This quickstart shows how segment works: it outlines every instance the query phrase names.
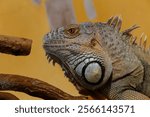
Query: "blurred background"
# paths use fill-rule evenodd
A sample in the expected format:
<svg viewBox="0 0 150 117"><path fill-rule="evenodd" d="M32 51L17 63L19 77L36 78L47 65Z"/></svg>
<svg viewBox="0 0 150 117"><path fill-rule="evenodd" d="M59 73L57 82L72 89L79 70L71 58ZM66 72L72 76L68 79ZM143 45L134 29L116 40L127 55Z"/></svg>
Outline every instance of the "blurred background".
<svg viewBox="0 0 150 117"><path fill-rule="evenodd" d="M133 34L139 37L143 31L149 38L150 34L149 28L150 28L150 0L0 0L0 35L7 35L21 37L29 38L33 40L33 44L30 56L22 57L16 57L11 55L1 54L0 52L0 73L16 74L21 75L27 76L39 79L49 83L63 90L64 91L73 95L79 95L77 91L64 75L60 67L56 63L55 67L51 64L49 64L45 56L44 51L42 47L42 39L44 35L52 29L61 26L72 23L77 23L90 21L93 22L104 22L109 18L114 15L118 15L122 17L123 23L122 30L127 28L134 24L137 24L141 26L141 28L133 32ZM31 97L23 93L15 92L11 92L21 99L39 99L37 98ZM150 43L150 40L147 41Z"/></svg>

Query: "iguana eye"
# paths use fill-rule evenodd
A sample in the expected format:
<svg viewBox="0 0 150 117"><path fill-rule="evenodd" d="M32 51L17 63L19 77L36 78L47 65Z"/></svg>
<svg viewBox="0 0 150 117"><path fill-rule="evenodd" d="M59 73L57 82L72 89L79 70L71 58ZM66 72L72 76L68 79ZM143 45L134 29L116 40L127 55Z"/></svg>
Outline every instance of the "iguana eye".
<svg viewBox="0 0 150 117"><path fill-rule="evenodd" d="M74 34L77 32L76 28L71 28L67 30L69 32L67 33Z"/></svg>
<svg viewBox="0 0 150 117"><path fill-rule="evenodd" d="M64 31L64 33L68 36L75 37L79 35L79 32L80 30L78 25L70 25L66 27Z"/></svg>

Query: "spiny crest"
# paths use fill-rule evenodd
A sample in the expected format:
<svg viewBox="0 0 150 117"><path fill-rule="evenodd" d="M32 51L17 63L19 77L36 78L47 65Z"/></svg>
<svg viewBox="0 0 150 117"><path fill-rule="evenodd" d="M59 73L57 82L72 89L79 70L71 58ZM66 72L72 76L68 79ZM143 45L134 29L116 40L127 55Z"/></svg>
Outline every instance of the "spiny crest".
<svg viewBox="0 0 150 117"><path fill-rule="evenodd" d="M122 32L124 36L125 35L130 35L131 32L136 29L140 27L138 25L134 25L130 27Z"/></svg>
<svg viewBox="0 0 150 117"><path fill-rule="evenodd" d="M126 30L122 32L123 34L124 35L128 37L127 39L126 37L126 39L128 43L129 44L133 46L137 46L142 50L147 53L150 53L150 46L149 49L146 49L147 45L147 35L144 35L144 33L142 33L139 39L135 36L133 36L130 32L140 27L136 25L133 25L133 26ZM136 41L139 40L139 42Z"/></svg>
<svg viewBox="0 0 150 117"><path fill-rule="evenodd" d="M115 16L111 17L109 20L108 18L107 24L115 28L119 31L120 31L122 24L122 19L121 18L117 16Z"/></svg>
<svg viewBox="0 0 150 117"><path fill-rule="evenodd" d="M123 40L124 41L131 45L137 46L143 50L145 52L150 54L150 46L147 50L146 48L147 44L147 38L146 34L145 37L143 32L141 35L139 40L139 44L137 41L138 40L137 37L133 36L131 33L132 31L140 27L141 26L135 25L132 26L125 30L121 32L124 37ZM108 18L107 24L111 26L117 30L120 31L122 24L122 18L119 17L121 16L115 16L111 17L109 20Z"/></svg>
<svg viewBox="0 0 150 117"><path fill-rule="evenodd" d="M109 20L108 18L107 24L114 28L115 29L119 31L120 31L122 24L122 18L119 17L121 16L115 16L111 17ZM125 43L130 44L130 38L133 39L131 38L132 36L131 32L136 29L140 27L136 25L134 25L125 30L121 32L121 35L124 37L122 39Z"/></svg>
<svg viewBox="0 0 150 117"><path fill-rule="evenodd" d="M122 18L119 16L115 16L111 17L109 20L108 18L107 24L115 28L119 31L120 31L122 24ZM134 25L132 26L127 29L123 31L122 30L123 35L130 35L131 32L136 29L140 27L136 25Z"/></svg>
<svg viewBox="0 0 150 117"><path fill-rule="evenodd" d="M133 37L133 35L130 39L131 45L133 45L137 46L143 50L144 52L148 51L146 50L147 42L147 35L144 35L144 33L142 33L139 39L139 42L136 41L138 40L137 37Z"/></svg>

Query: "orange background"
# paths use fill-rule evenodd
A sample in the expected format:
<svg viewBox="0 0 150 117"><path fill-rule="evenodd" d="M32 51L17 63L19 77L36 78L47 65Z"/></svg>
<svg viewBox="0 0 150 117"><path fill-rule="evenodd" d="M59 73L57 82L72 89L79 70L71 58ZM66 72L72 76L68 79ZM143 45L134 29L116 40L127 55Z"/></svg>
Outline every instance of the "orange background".
<svg viewBox="0 0 150 117"><path fill-rule="evenodd" d="M40 79L49 83L73 95L78 95L78 93L72 84L65 78L63 73L57 64L54 68L51 63L50 65L46 59L44 51L42 47L42 41L43 35L50 31L45 6L45 0L42 0L42 3L39 5L35 4L32 0L0 0L0 34L5 35L24 37L29 38L33 40L33 44L31 54L26 57L17 57L0 53L0 73L5 73L22 75ZM149 32L150 24L150 1L146 0L93 0L95 9L97 15L95 19L90 20L94 22L99 21L104 21L113 15L121 15L123 19L123 29L127 28L134 24L139 24L142 28L133 33L138 36L143 32L150 38L150 30ZM73 0L75 14L76 16L77 22L85 22L89 21L84 8L83 0ZM21 99L39 99L37 98L31 97L23 93L12 92Z"/></svg>

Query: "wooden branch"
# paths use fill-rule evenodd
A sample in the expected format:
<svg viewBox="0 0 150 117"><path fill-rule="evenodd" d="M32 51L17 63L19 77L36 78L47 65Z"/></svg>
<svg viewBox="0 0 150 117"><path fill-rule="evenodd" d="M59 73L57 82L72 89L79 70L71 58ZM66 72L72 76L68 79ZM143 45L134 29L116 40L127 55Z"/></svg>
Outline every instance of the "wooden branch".
<svg viewBox="0 0 150 117"><path fill-rule="evenodd" d="M23 38L15 37L0 35L0 52L14 55L18 56L21 55L25 55L23 56L28 55L29 55L31 50L32 40L27 39Z"/></svg>
<svg viewBox="0 0 150 117"><path fill-rule="evenodd" d="M15 95L8 93L4 92L0 92L0 100L19 100L19 97L18 99Z"/></svg>
<svg viewBox="0 0 150 117"><path fill-rule="evenodd" d="M80 100L87 99L86 97L82 96L71 96L71 95L66 93L59 89L45 82L32 78L31 78L24 76L8 74L0 74L0 90L10 90L22 92L29 94L29 95L41 98L50 100L55 99L55 100L57 99L62 100L60 99L67 100L69 99L74 100Z"/></svg>

